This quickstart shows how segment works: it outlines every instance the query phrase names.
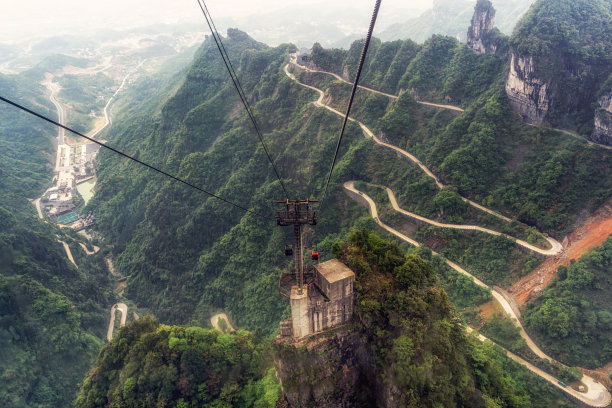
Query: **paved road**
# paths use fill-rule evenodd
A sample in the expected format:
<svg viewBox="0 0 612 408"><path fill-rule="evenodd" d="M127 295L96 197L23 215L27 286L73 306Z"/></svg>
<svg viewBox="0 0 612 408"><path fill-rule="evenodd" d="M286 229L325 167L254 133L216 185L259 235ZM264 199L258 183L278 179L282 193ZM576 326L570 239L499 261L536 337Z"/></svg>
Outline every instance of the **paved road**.
<svg viewBox="0 0 612 408"><path fill-rule="evenodd" d="M558 380L510 352L506 351L508 355L512 354L512 358L543 378L552 383L562 390L576 397L591 406L598 407L605 407L612 401L612 397L605 387L598 383L594 382L592 378L584 375L581 381L587 385L589 389L588 393L580 393L568 387L563 387L558 384ZM484 288L490 289L493 297L502 307L504 311L511 319L516 326L519 327L521 336L526 342L529 348L539 357L551 361L555 361L545 354L533 341L525 331L516 313L508 299L498 290L489 286L475 277L455 263L445 258L445 263L458 272L472 278L475 284ZM353 181L344 182L344 188L351 193L361 201L365 201L368 205L369 210L376 223L384 229L399 238L417 247L423 246L418 242L387 225L382 222L378 216L376 205L372 199L364 193L356 189ZM435 255L441 255L436 252L431 252Z"/></svg>
<svg viewBox="0 0 612 408"><path fill-rule="evenodd" d="M110 320L108 329L107 334L107 339L109 342L112 340L114 328L115 318L115 313L118 309L121 313L120 327L124 326L126 322L128 309L127 305L123 303L117 303L111 307L110 316Z"/></svg>
<svg viewBox="0 0 612 408"><path fill-rule="evenodd" d="M93 138L105 129L108 125L112 123L112 119L108 113L108 109L116 96L124 87L129 76L133 74L139 68L143 65L146 60L144 60L139 63L135 69L127 74L123 79L119 87L107 102L103 110L105 118L105 123L101 126L93 130L89 136Z"/></svg>
<svg viewBox="0 0 612 408"><path fill-rule="evenodd" d="M56 96L60 89L61 89L59 85L53 82L53 75L47 73L45 81L44 80L42 84L50 90L50 94L49 98L56 108L58 115L58 123L64 124L65 120L65 114L63 109ZM58 127L58 145L64 144L65 132L64 128Z"/></svg>
<svg viewBox="0 0 612 408"><path fill-rule="evenodd" d="M40 206L40 202L41 198L40 197L33 201L33 202L36 208L38 215L40 219L44 219L44 217Z"/></svg>
<svg viewBox="0 0 612 408"><path fill-rule="evenodd" d="M320 70L311 69L297 63L297 55L297 53L290 54L290 63L295 66L303 70L310 72L314 72L326 74L332 76L338 80L350 85L353 86L353 83L346 80L340 76L332 72ZM456 106L443 104L438 104L429 102L419 101L417 100L416 102L423 105L435 107L452 110L460 112L465 111L461 108ZM398 99L398 96L380 91L367 87L358 84L358 88L359 88L384 96L394 99Z"/></svg>
<svg viewBox="0 0 612 408"><path fill-rule="evenodd" d="M437 187L441 189L445 186L431 170L420 161L417 157L398 147L383 141L379 138L364 124L358 121L353 118L349 117L349 120L358 123L365 135L373 140L380 145L391 149L415 163L423 172L433 179ZM288 71L289 63L284 68L285 72L289 77L300 85L318 92L320 96L314 103L316 107L323 107L344 118L344 113L338 111L323 103L324 97L324 92L315 87L301 83L294 75ZM465 202L475 208L492 215L507 222L511 222L511 219L497 212L487 208L465 197L458 196ZM563 249L562 244L550 237L545 237L551 246L550 254L559 254Z"/></svg>
<svg viewBox="0 0 612 408"><path fill-rule="evenodd" d="M456 271L472 278L477 285L491 289L493 296L520 329L521 336L533 352L542 358L553 360L542 352L526 333L517 315L509 302L502 293L490 287L453 262L447 259L446 263ZM406 242L416 246L421 246L418 242L383 223L379 219L375 203L365 194L355 189L353 182L346 182L344 188L356 194L367 203L371 214L379 226ZM373 132L362 123L350 117L349 120L357 122L365 134L379 144L392 149L411 160L421 168L429 177L433 178L438 188L443 188L444 184L440 182L430 169L423 165L417 157L397 147L384 142L375 136ZM591 406L606 406L612 398L607 390L599 384L594 382L590 377L584 376L582 382L588 382L593 384L595 394L603 396L602 398L581 394L581 400L586 399ZM302 86L318 91L320 97L314 104L325 108L342 117L345 115L323 103L324 95L323 91L311 86L299 82L295 76L288 72L288 63L285 67L286 74L293 80ZM512 220L504 216L466 198L460 197L472 206L508 222ZM551 246L547 255L557 254L562 251L562 245L554 239L546 237ZM571 393L566 387L559 387L565 391ZM295 64L295 59L292 55L291 63ZM552 379L554 384L558 385L555 379L548 375ZM345 82L342 78L330 73L334 76ZM607 403L604 405L599 405L602 401ZM550 382L549 378L543 377Z"/></svg>
<svg viewBox="0 0 612 408"><path fill-rule="evenodd" d="M484 232L493 235L498 236L502 235L512 240L517 244L537 253L548 256L560 253L563 249L562 245L555 241L550 249L542 249L527 242L513 237L509 235L475 225L449 224L441 223L421 216L403 209L399 207L395 196L393 192L390 188L386 187L386 191L393 209L407 216L438 227L445 228L465 230L472 230Z"/></svg>
<svg viewBox="0 0 612 408"><path fill-rule="evenodd" d="M568 387L564 387L559 384L558 380L551 375L511 352L504 349L508 357L520 364L561 390L576 398L589 406L598 407L606 407L612 402L612 398L605 388L603 390L600 384L596 383L589 377L584 376L581 381L587 386L588 390L585 394ZM483 341L492 341L481 334L474 331L471 327L467 326L466 329L468 333L474 332L477 339ZM499 347L504 348L498 345Z"/></svg>
<svg viewBox="0 0 612 408"><path fill-rule="evenodd" d="M556 128L550 128L550 131L551 130L566 134L584 142L585 142L590 146L597 146L605 149L612 150L612 146L605 145L601 144L591 141L587 138L582 136L576 132L571 130ZM527 123L528 125L533 127L540 128L540 125L536 124Z"/></svg>

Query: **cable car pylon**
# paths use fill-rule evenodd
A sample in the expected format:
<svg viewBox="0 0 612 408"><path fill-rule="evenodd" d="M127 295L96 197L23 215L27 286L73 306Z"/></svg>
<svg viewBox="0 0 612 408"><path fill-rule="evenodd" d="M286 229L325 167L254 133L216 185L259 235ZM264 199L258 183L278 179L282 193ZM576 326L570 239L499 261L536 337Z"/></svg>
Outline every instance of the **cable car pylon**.
<svg viewBox="0 0 612 408"><path fill-rule="evenodd" d="M297 290L298 294L302 295L304 284L304 266L303 257L302 234L302 225L316 225L316 213L310 204L318 202L318 200L288 200L283 201L277 201L278 204L283 204L285 208L277 212L277 224L280 226L289 226L293 225L294 229L294 251L293 251Z"/></svg>

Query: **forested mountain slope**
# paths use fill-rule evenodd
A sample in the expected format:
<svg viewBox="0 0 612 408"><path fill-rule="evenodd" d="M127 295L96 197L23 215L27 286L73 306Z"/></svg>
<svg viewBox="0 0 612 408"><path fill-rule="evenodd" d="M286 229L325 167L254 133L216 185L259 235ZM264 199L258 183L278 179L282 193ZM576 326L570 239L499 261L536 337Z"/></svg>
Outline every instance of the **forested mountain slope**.
<svg viewBox="0 0 612 408"><path fill-rule="evenodd" d="M525 407L570 406L551 386L507 358L491 343L483 344L466 334L435 274L431 263L422 258L428 252L413 248L407 255L392 241L385 240L366 230L354 232L334 246L334 253L356 272L356 315L353 323L313 336L308 346L292 348L275 341L272 348L269 338L241 330L227 334L198 327L165 326L148 317L122 328L116 338L104 348L81 389L75 406L85 408L134 405L175 407L206 406L259 407L294 406L296 396L306 406L329 407L394 406L508 406ZM282 361L283 391L276 381L273 358ZM340 374L337 364L343 365Z"/></svg>
<svg viewBox="0 0 612 408"><path fill-rule="evenodd" d="M535 332L549 350L566 362L588 367L601 367L612 361L612 345L610 341L612 334L612 302L610 295L612 288L612 277L609 273L612 269L612 237L608 237L604 244L592 250L566 268L561 266L556 280L552 282L542 295L528 305L524 316L527 327Z"/></svg>
<svg viewBox="0 0 612 408"><path fill-rule="evenodd" d="M290 265L281 252L289 234L274 223L274 201L286 198L229 80L215 45L209 37L199 49L182 82L162 97L141 105L109 132L108 143L219 195L253 209L263 217L236 208L161 177L104 151L100 156L99 183L90 207L98 217L98 229L112 248L116 266L128 277L126 296L151 312L163 323L207 326L209 317L220 308L229 313L240 327L274 333L289 304L278 293L278 274ZM340 191L343 181L360 180L394 188L401 205L457 222L488 217L460 207L459 193L511 217L509 229L537 239L537 229L561 239L573 226L581 212L587 214L610 199L612 159L608 151L549 129L529 127L513 112L504 89L508 63L504 56L477 55L452 38L435 36L421 46L411 41L373 42L362 84L398 96L397 99L360 89L352 114L384 139L418 156L449 188L441 190L414 165L368 140L355 123L349 122L326 202L318 212L319 224L304 233L306 246L316 244L324 259L331 257L331 244L354 227L373 224L364 210ZM312 104L318 94L300 85L284 71L293 45L272 48L257 42L238 30L229 30L225 45L233 61L273 157L292 198L320 198L341 123L336 115ZM511 239L475 240L469 234L417 231L429 245L440 247L492 284L507 284L531 270L539 260L516 249ZM312 64L350 79L354 76L361 45L358 41L348 51L313 48ZM341 111L345 105L350 87L326 74L293 71L300 81L322 90L325 103ZM422 101L459 105L460 110L441 109L423 105ZM500 48L510 46L507 37L498 37Z"/></svg>
<svg viewBox="0 0 612 408"><path fill-rule="evenodd" d="M359 92L353 114L393 143L412 152L462 194L560 238L570 229L580 210L590 211L606 201L612 190L610 153L553 131L526 126L512 112L503 88L507 61L491 55L476 55L452 38L435 36L421 46L409 41L373 42L362 83L393 94L406 90L396 101L381 95ZM142 306L151 308L162 321L203 324L214 309L225 308L242 325L273 330L286 305L277 293L277 274L287 263L281 255L285 233L273 223L160 178L121 159L102 154L99 187L91 206L98 214L99 228L118 256L118 267L129 277L127 295ZM273 201L284 198L274 174L228 80L214 44L207 40L199 51L182 84L153 118L149 115L127 122L110 136L115 145L211 191L273 217ZM229 30L226 43L276 163L292 196L319 197L340 124L336 116L310 105L316 94L295 84L282 71L292 46L267 47L236 30ZM333 237L347 230L364 211L339 193L340 181L351 178L393 186L402 202L417 193L432 194L427 185L415 186L410 167L397 158L385 158L350 122L331 185L331 197L323 208L314 235L307 231L307 243L319 243L325 254ZM348 51L313 48L312 60L318 67L353 76L360 49L359 41ZM340 109L349 87L315 75L305 80L327 91L332 104ZM422 100L460 104L466 111L460 114L416 104L411 94ZM502 277L507 269L497 267ZM409 185L413 193L405 194Z"/></svg>
<svg viewBox="0 0 612 408"><path fill-rule="evenodd" d="M543 127L539 129L524 125L518 115L514 115L504 91L504 81L507 60L490 55L476 55L463 45L448 37L433 37L420 47L412 42L374 43L362 77L364 85L396 94L404 91L401 97L379 117L365 116L372 108L374 98L371 94L362 104L364 115L354 114L390 141L416 155L442 179L457 187L459 192L530 225L559 236L568 230L580 209L594 210L608 200L612 189L610 174L612 163L610 152L604 149L588 147L566 135ZM319 68L352 77L360 49L356 42L348 52L341 50L326 50L315 44L311 62ZM449 116L448 112L431 113L431 109L412 102L409 92L419 100L458 104L466 109L459 117Z"/></svg>
<svg viewBox="0 0 612 408"><path fill-rule="evenodd" d="M528 121L535 123L550 122L553 126L575 130L583 135L590 135L597 125L596 110L601 109L610 113L609 100L612 96L610 89L605 83L612 73L612 3L604 0L553 0L536 2L517 26L510 40L512 54L506 89L513 107ZM612 131L608 124L601 123L599 139L609 145L612 141Z"/></svg>
<svg viewBox="0 0 612 408"><path fill-rule="evenodd" d="M275 378L269 351L269 343L261 337L245 331L227 334L198 327L163 326L150 317L145 317L122 329L116 338L103 349L93 369L85 381L76 402L78 408L143 406L186 407L205 406L274 408L281 390Z"/></svg>
<svg viewBox="0 0 612 408"><path fill-rule="evenodd" d="M51 174L52 137L58 133L55 129L3 103L0 107L0 341L0 405L9 407L34 407L69 406L83 377L101 346L106 320L106 305L112 301L106 269L101 257L86 257L77 244L80 239L38 219L34 207L27 198L38 197L48 182ZM43 99L44 91L23 77L0 76L0 93L4 96L21 102L36 110L52 115L54 111L48 107L50 103ZM69 244L79 266L78 271L67 257L60 240Z"/></svg>
<svg viewBox="0 0 612 408"><path fill-rule="evenodd" d="M278 268L285 262L279 249L284 243L283 231L275 227L273 219L263 219L154 176L147 171L109 155L102 154L99 175L99 186L92 204L99 217L99 229L105 234L119 256L117 264L123 273L130 276L126 294L140 305L151 307L160 319L204 324L213 308L225 307L235 315L239 323L272 330L285 307L276 291ZM283 196L262 149L242 110L234 90L228 83L214 44L208 40L199 52L181 87L164 106L157 118L142 118L111 138L118 146L178 174L193 183L272 217L271 203ZM334 145L334 136L340 124L334 118L308 106L309 92L300 91L283 73L282 66L291 46L271 48L255 42L239 31L231 31L225 45L239 68L244 88L253 90L252 103L274 157L279 157L277 165L290 191L298 196L316 195L321 188ZM343 223L352 223L352 219L334 217L335 207L328 207L330 216L322 217L316 233L324 237L328 231L338 232ZM319 131L322 143L313 146L309 140ZM346 140L356 139L359 133L351 126Z"/></svg>

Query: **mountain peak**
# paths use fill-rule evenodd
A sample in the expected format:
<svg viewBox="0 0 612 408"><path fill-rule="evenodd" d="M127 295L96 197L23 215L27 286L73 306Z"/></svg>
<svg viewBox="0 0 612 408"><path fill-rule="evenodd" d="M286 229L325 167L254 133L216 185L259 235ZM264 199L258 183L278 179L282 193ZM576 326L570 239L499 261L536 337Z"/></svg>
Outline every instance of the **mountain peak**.
<svg viewBox="0 0 612 408"><path fill-rule="evenodd" d="M467 42L468 48L472 49L477 54L484 54L488 52L494 53L497 47L489 42L489 38L494 26L495 14L495 10L489 0L479 0L476 5L475 9L467 35Z"/></svg>

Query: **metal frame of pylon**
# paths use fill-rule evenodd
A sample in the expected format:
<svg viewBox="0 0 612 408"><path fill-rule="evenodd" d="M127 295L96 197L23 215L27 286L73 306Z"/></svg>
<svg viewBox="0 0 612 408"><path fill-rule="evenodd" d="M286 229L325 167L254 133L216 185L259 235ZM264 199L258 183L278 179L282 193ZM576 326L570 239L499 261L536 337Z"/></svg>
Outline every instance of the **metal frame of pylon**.
<svg viewBox="0 0 612 408"><path fill-rule="evenodd" d="M291 200L287 199L286 201L277 201L277 203L285 205L285 209L277 212L277 224L280 226L294 226L294 262L298 293L301 294L304 286L304 264L302 240L302 225L316 225L316 213L311 207L311 203L319 202L316 200Z"/></svg>

